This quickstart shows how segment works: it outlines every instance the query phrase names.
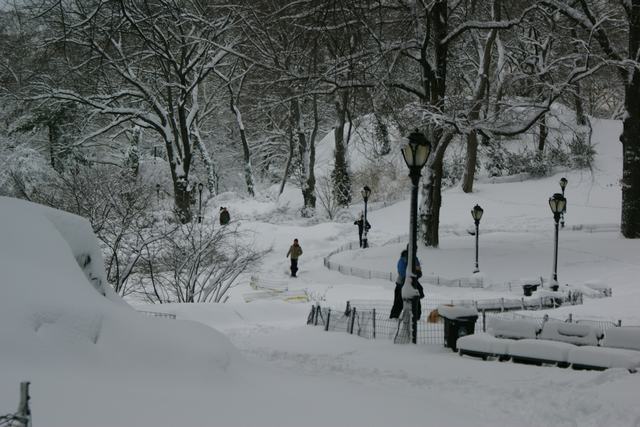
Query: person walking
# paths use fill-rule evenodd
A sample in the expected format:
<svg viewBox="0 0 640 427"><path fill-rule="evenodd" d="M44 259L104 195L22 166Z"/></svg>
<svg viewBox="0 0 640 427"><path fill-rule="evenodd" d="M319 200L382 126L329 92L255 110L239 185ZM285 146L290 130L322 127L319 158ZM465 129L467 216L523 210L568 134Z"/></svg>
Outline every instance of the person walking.
<svg viewBox="0 0 640 427"><path fill-rule="evenodd" d="M230 215L226 207L221 207L219 217L220 225L225 225L229 223L230 221Z"/></svg>
<svg viewBox="0 0 640 427"><path fill-rule="evenodd" d="M290 257L291 264L290 268L291 272L291 277L297 277L296 274L298 270L298 259L303 253L301 246L300 246L297 237L293 242L288 251L286 257Z"/></svg>
<svg viewBox="0 0 640 427"><path fill-rule="evenodd" d="M363 212L362 214L361 212L359 219L354 222L354 225L358 225L359 245L361 249L363 246L363 241L362 237L363 235L363 231L368 231L371 227L368 221L365 221Z"/></svg>
<svg viewBox="0 0 640 427"><path fill-rule="evenodd" d="M390 315L390 318L399 318L403 308L402 289L406 279L406 272L408 264L408 251L406 249L401 252L401 255L397 263L397 271L398 275L396 281L396 285L394 291L394 300ZM421 284L416 279L415 283L418 296L412 298L412 313L413 311L415 321L419 320L421 313L420 299L424 297L424 292ZM420 263L416 256L416 272L417 278L422 277L422 273Z"/></svg>
<svg viewBox="0 0 640 427"><path fill-rule="evenodd" d="M403 308L402 289L406 280L406 272L408 264L408 250L406 249L401 252L401 256L397 263L398 276L396 280L396 286L394 290L394 301L389 318L399 318ZM424 298L424 291L422 286L417 279L422 276L421 268L417 256L415 260L416 266L416 280L410 284L416 291L416 295L411 298L411 310L412 314L411 319L412 324L411 331L411 341L417 344L417 323L421 316L421 306L420 299Z"/></svg>

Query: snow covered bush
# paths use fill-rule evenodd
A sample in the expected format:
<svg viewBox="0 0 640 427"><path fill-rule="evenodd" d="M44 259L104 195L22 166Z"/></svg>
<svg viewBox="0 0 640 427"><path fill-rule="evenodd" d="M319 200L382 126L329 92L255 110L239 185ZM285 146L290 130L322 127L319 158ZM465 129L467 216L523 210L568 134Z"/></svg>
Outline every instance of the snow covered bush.
<svg viewBox="0 0 640 427"><path fill-rule="evenodd" d="M316 195L321 209L321 213L329 219L333 220L340 209L340 206L334 192L334 187L329 177L319 177L316 187Z"/></svg>
<svg viewBox="0 0 640 427"><path fill-rule="evenodd" d="M163 237L161 229L156 226L156 219L153 214L153 208L157 206L156 191L151 184L116 166L96 165L89 167L83 167L59 174L32 199L37 202L87 218L101 243L108 281L119 295L124 296L131 292L128 282L131 274L135 272L142 253L148 244Z"/></svg>
<svg viewBox="0 0 640 427"><path fill-rule="evenodd" d="M37 196L37 192L46 188L48 182L51 181L53 173L46 160L38 150L29 147L25 145L16 145L13 140L0 138L0 195L9 196L30 200Z"/></svg>
<svg viewBox="0 0 640 427"><path fill-rule="evenodd" d="M596 151L590 140L584 138L574 137L568 144L571 166L575 168L591 168L596 154Z"/></svg>
<svg viewBox="0 0 640 427"><path fill-rule="evenodd" d="M448 155L443 159L443 176L442 178L443 186L448 187L452 187L459 183L463 176L465 169L465 156L463 150L450 150ZM476 171L480 166L480 160L478 159L476 166Z"/></svg>
<svg viewBox="0 0 640 427"><path fill-rule="evenodd" d="M485 155L485 168L489 177L495 177L504 175L507 169L508 159L509 154L505 147L498 141L494 140L480 152Z"/></svg>
<svg viewBox="0 0 640 427"><path fill-rule="evenodd" d="M205 302L224 302L227 293L235 283L239 275L257 266L265 252L256 250L252 242L232 224L216 227L211 224L194 222L189 224L182 225L156 242L147 245L140 271L136 278L135 291L142 299L154 303L178 302L182 303Z"/></svg>
<svg viewBox="0 0 640 427"><path fill-rule="evenodd" d="M360 189L366 185L370 187L372 191L370 201L373 202L381 200L388 201L394 201L404 197L409 186L406 166L398 164L391 159L380 158L363 164L353 175L352 184L353 182L354 194L358 195L356 200L362 200L360 195Z"/></svg>

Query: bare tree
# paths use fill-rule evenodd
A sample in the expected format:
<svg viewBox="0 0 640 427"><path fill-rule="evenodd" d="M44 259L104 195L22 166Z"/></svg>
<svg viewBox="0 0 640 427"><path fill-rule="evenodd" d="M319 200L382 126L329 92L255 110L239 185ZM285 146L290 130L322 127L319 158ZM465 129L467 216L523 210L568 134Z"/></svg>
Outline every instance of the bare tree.
<svg viewBox="0 0 640 427"><path fill-rule="evenodd" d="M147 300L154 303L179 302L187 303L200 302L223 302L229 290L234 286L239 275L256 265L266 252L255 249L251 242L247 240L248 235L243 235L233 223L222 227L215 228L207 223L191 223L180 227L178 231L150 248L145 259L146 275L140 278L138 291Z"/></svg>
<svg viewBox="0 0 640 427"><path fill-rule="evenodd" d="M88 71L99 77L97 85L79 90L46 85L43 97L80 104L103 117L110 117L111 121L89 136L96 138L128 122L152 132L164 142L172 179L176 211L183 222L191 221L190 202L190 173L195 149L199 147L198 125L211 110L210 99L202 99L205 81L238 42L238 38L231 34L235 21L231 9L194 0L177 2L170 0L155 0L140 2L133 0L94 0L90 2L75 0L62 3L52 0L46 0L47 18L56 35L50 42L81 53L70 64L70 71L78 73Z"/></svg>
<svg viewBox="0 0 640 427"><path fill-rule="evenodd" d="M618 79L625 91L624 102L625 112L623 122L623 130L620 137L623 147L622 197L621 233L628 238L640 238L640 75L638 71L640 51L640 0L633 0L622 2L605 0L589 1L581 0L574 3L554 0L542 0L543 4L567 17L597 43L600 52L610 66L616 70ZM620 40L620 34L626 35L626 50Z"/></svg>

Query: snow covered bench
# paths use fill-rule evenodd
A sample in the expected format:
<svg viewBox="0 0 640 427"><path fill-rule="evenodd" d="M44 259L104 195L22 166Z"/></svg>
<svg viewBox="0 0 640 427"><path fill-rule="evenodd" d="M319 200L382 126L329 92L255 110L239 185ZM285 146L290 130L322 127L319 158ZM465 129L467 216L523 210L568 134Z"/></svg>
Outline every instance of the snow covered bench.
<svg viewBox="0 0 640 427"><path fill-rule="evenodd" d="M640 327L617 327L608 329L604 335L599 329L582 324L555 322L546 322L538 333L537 324L524 320L494 320L488 329L490 333L479 333L459 338L457 344L459 354L480 357L484 360L490 357L498 357L501 361L511 358L514 362L540 365L549 364L565 367L571 366L575 369L589 369L604 370L610 368L623 368L635 373L640 367ZM602 339L602 346L598 345Z"/></svg>
<svg viewBox="0 0 640 427"><path fill-rule="evenodd" d="M508 359L508 348L510 340L509 339L497 338L490 334L481 332L461 337L458 339L456 344L460 355L467 355L475 357L479 357L486 361L488 357L496 357L502 360Z"/></svg>
<svg viewBox="0 0 640 427"><path fill-rule="evenodd" d="M560 367L569 367L569 354L572 349L576 348L575 344L571 344L564 342L560 342L548 340L534 339L523 339L510 344L508 351L511 358L514 362L539 365L546 364L558 365Z"/></svg>
<svg viewBox="0 0 640 427"><path fill-rule="evenodd" d="M540 327L537 321L522 319L510 320L496 319L492 319L489 323L487 330L496 338L521 339L535 339L540 332Z"/></svg>
<svg viewBox="0 0 640 427"><path fill-rule="evenodd" d="M606 330L603 342L601 347L592 346L580 347L571 350L568 356L568 360L574 369L589 369L602 370L610 368L623 368L635 373L640 367L640 327L614 327Z"/></svg>
<svg viewBox="0 0 640 427"><path fill-rule="evenodd" d="M569 354L576 346L583 345L597 346L599 341L602 337L602 332L588 325L558 322L545 322L541 330L536 321L524 320L506 320L494 319L488 327L489 334L476 334L461 338L458 346L461 355L467 355L484 358L497 357L501 360L506 360L510 358L515 362L540 365L545 364L556 364L561 367L569 366Z"/></svg>
<svg viewBox="0 0 640 427"><path fill-rule="evenodd" d="M580 346L586 345L597 346L603 337L602 331L588 325L573 323L569 323L548 321L543 326L542 330L538 336L539 339L569 343Z"/></svg>
<svg viewBox="0 0 640 427"><path fill-rule="evenodd" d="M560 367L568 367L570 363L569 360L569 354L578 346L597 346L599 341L602 337L602 332L590 326L572 323L556 322L545 322L540 333L535 340L523 340L516 343L509 347L509 355L514 362L527 363L539 365L546 364L556 364Z"/></svg>
<svg viewBox="0 0 640 427"><path fill-rule="evenodd" d="M484 361L489 357L497 357L501 360L505 360L509 358L509 352L510 346L515 340L528 339L535 339L540 330L540 328L537 322L523 319L521 320L512 320L492 319L489 324L488 329L488 333L478 333L459 338L457 342L457 346L460 355L468 355L476 357L481 357Z"/></svg>

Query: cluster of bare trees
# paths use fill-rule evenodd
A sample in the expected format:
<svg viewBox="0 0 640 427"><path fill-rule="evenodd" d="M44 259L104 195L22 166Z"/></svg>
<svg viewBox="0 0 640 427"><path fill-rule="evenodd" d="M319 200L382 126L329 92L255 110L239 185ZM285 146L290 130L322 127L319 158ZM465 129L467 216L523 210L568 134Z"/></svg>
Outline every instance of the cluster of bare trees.
<svg viewBox="0 0 640 427"><path fill-rule="evenodd" d="M88 164L115 162L114 154L134 127L163 148L177 211L183 224L191 221L190 193L197 174L213 194L233 163L241 172L246 193L254 195L257 179L279 179L281 191L291 179L301 187L306 215L312 215L316 206L315 147L319 135L332 128L335 141L331 186L336 205L350 204L352 188L348 152L354 119L367 115L373 116L382 136L393 126L403 135L418 127L432 140L433 152L424 174L420 219L424 244L437 247L445 153L453 141L463 141L467 147L462 190L472 192L479 148L526 132L535 133L541 154L548 144L548 114L554 102L563 102L576 111L576 124L587 125L587 116L624 113L622 231L626 237L640 237L640 84L637 76L640 33L640 0L490 0L272 0L268 1L134 0L30 0L1 15L8 24L0 42L4 57L0 67L1 96L16 107L2 114L14 132L45 129L53 168L64 170L64 159L83 159ZM29 54L12 60L15 45L30 47ZM623 92L625 105L605 104Z"/></svg>

